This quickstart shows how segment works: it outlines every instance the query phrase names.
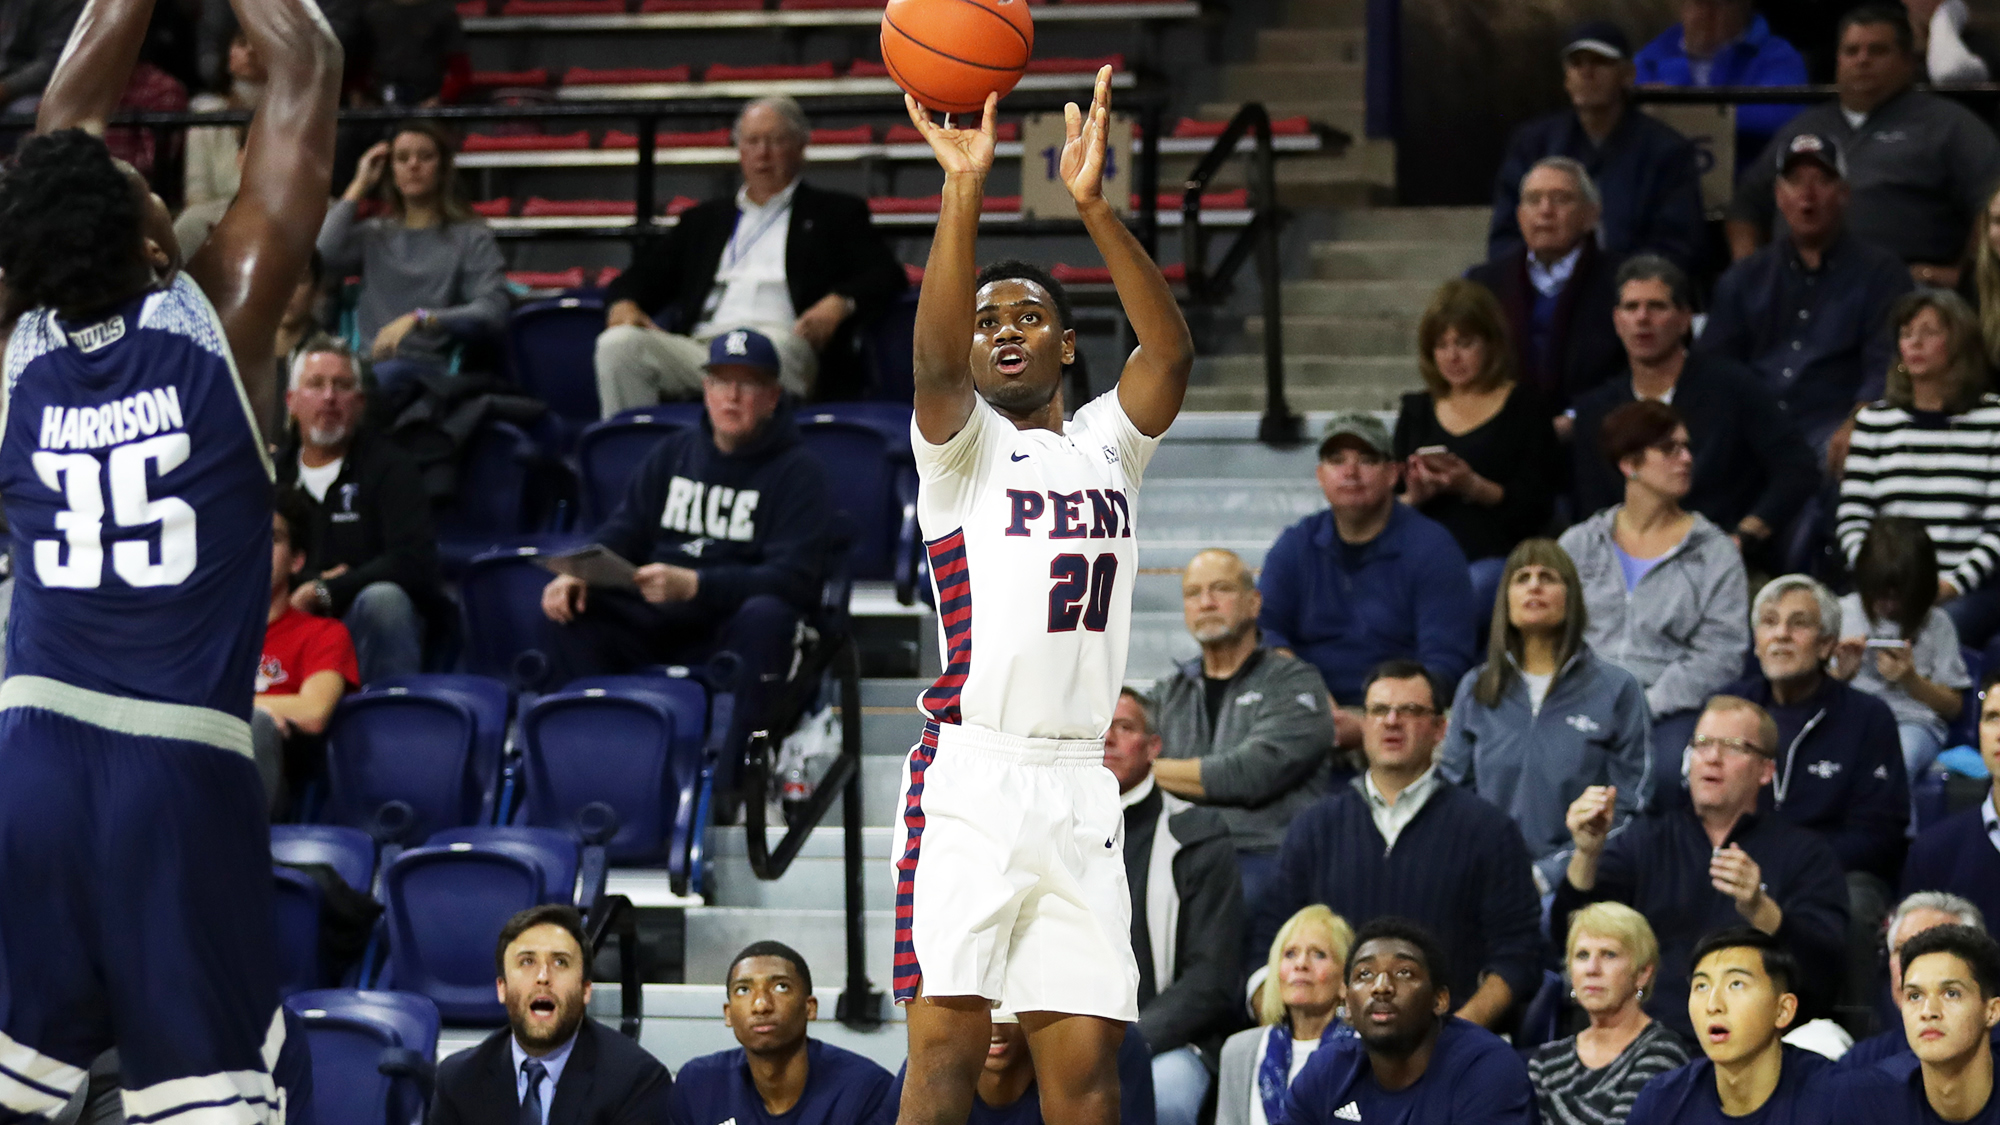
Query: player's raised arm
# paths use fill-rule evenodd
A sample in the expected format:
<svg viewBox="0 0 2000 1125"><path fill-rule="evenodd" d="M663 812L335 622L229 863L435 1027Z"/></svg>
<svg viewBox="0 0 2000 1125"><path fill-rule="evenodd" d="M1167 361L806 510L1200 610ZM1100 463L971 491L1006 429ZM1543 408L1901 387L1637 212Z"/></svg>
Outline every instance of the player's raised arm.
<svg viewBox="0 0 2000 1125"><path fill-rule="evenodd" d="M36 133L49 133L76 126L101 136L107 119L121 99L145 36L154 6L153 0L90 0L83 9L44 92L37 112Z"/></svg>
<svg viewBox="0 0 2000 1125"><path fill-rule="evenodd" d="M342 57L341 47L313 0L230 0L244 34L268 69L268 82L245 139L240 192L187 269L215 305L257 418L270 417L276 392L275 331L291 294L305 271L328 203Z"/></svg>
<svg viewBox="0 0 2000 1125"><path fill-rule="evenodd" d="M923 437L939 445L959 432L975 406L976 392L969 364L972 343L976 240L983 198L983 182L993 162L997 95L988 95L978 129L946 129L933 122L915 99L905 94L910 119L931 146L946 174L939 217L921 288L913 340L915 420Z"/></svg>
<svg viewBox="0 0 2000 1125"><path fill-rule="evenodd" d="M1066 140L1059 166L1061 178L1077 203L1079 214L1110 271L1112 282L1139 343L1125 365L1117 388L1120 404L1134 425L1149 437L1158 437L1171 425L1182 405L1194 356L1193 340L1177 302L1158 267L1102 195L1112 71L1108 65L1098 72L1091 108L1086 116L1073 102L1065 106Z"/></svg>

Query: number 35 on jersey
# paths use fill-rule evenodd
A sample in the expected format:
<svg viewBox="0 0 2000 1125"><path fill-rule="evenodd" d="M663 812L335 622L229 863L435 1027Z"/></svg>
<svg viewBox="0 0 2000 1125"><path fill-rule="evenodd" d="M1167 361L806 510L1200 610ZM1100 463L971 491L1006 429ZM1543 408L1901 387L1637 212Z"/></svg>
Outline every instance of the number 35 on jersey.
<svg viewBox="0 0 2000 1125"><path fill-rule="evenodd" d="M52 588L95 589L103 583L105 522L108 513L114 528L142 536L116 536L110 552L111 570L132 587L172 586L184 581L195 571L197 535L195 508L179 498L150 496L150 482L173 471L187 460L192 448L175 387L139 393L100 408L45 407L38 448L30 462L40 482L63 497L65 507L53 517L61 539L37 539L33 545L33 564L40 582ZM104 456L87 450L121 441ZM144 531L158 525L157 542Z"/></svg>

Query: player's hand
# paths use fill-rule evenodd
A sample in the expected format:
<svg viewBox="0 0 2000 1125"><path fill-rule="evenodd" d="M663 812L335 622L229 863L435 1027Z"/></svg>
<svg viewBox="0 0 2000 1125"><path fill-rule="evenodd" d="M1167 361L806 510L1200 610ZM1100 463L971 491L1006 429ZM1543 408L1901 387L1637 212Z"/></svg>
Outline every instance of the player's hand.
<svg viewBox="0 0 2000 1125"><path fill-rule="evenodd" d="M606 327L628 326L658 330L658 326L639 304L629 299L622 299L613 303L607 312Z"/></svg>
<svg viewBox="0 0 2000 1125"><path fill-rule="evenodd" d="M1087 114L1083 113L1074 102L1066 104L1064 111L1066 138L1059 160L1059 175L1079 207L1102 200L1102 184L1106 154L1112 68L1106 64L1097 74L1091 105Z"/></svg>
<svg viewBox="0 0 2000 1125"><path fill-rule="evenodd" d="M559 575L546 585L542 594L542 608L546 617L559 624L568 624L585 609L587 598L587 584L580 579L567 575Z"/></svg>
<svg viewBox="0 0 2000 1125"><path fill-rule="evenodd" d="M354 176L342 197L344 201L359 202L375 189L381 178L389 160L391 149L390 142L381 141L366 150L358 162Z"/></svg>
<svg viewBox="0 0 2000 1125"><path fill-rule="evenodd" d="M847 298L835 293L829 293L799 315L792 328L793 334L805 340L817 352L822 351L847 316Z"/></svg>
<svg viewBox="0 0 2000 1125"><path fill-rule="evenodd" d="M651 563L635 569L634 580L642 597L652 604L689 601L696 595L699 583L698 571L662 563Z"/></svg>
<svg viewBox="0 0 2000 1125"><path fill-rule="evenodd" d="M416 319L414 313L407 313L397 317L386 324L378 331L371 348L372 358L377 361L393 358L396 354L401 342L416 326Z"/></svg>
<svg viewBox="0 0 2000 1125"><path fill-rule="evenodd" d="M1590 786L1573 801L1566 813L1566 825L1578 852L1595 855L1601 851L1610 832L1615 811L1616 786Z"/></svg>
<svg viewBox="0 0 2000 1125"><path fill-rule="evenodd" d="M1729 896L1735 903L1740 914L1748 920L1756 915L1763 894L1760 866L1736 844L1732 843L1712 853L1710 872L1712 886L1719 892Z"/></svg>
<svg viewBox="0 0 2000 1125"><path fill-rule="evenodd" d="M998 94L989 93L983 108L981 123L977 129L946 128L931 121L929 114L911 95L905 94L906 109L913 124L929 144L947 175L986 175L994 160L997 103Z"/></svg>

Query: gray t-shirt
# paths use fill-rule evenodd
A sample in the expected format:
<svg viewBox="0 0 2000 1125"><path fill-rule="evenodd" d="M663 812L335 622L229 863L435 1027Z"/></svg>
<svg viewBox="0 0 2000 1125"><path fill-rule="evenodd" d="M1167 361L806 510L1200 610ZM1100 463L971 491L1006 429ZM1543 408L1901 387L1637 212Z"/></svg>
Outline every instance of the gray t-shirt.
<svg viewBox="0 0 2000 1125"><path fill-rule="evenodd" d="M1923 623L1911 649L1917 673L1942 687L1963 690L1972 686L1951 619L1941 610L1933 606ZM1887 702L1899 724L1923 725L1940 739L1947 733L1948 723L1932 709L1909 695L1902 687L1886 682L1877 671L1873 651L1865 652L1852 685ZM1843 636L1901 640L1901 628L1893 621L1871 621L1864 612L1860 594L1850 593L1841 599Z"/></svg>
<svg viewBox="0 0 2000 1125"><path fill-rule="evenodd" d="M391 215L358 220L356 203L341 200L328 209L317 243L331 277L341 278L358 271L362 282L356 311L361 347L365 353L382 327L399 316L423 307L431 311L436 328L413 330L404 341L398 355L422 358L443 358L455 338L503 331L509 307L503 258L492 230L483 221L467 221L409 230Z"/></svg>

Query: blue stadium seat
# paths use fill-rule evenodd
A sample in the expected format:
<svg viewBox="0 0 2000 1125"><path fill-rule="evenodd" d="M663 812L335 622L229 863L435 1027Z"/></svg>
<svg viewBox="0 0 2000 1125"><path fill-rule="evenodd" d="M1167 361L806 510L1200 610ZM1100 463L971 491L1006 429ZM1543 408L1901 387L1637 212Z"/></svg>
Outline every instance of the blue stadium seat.
<svg viewBox="0 0 2000 1125"><path fill-rule="evenodd" d="M506 683L489 676L465 673L428 673L388 678L371 685L371 690L419 695L454 700L464 705L474 715L475 731L472 762L477 784L483 796L480 823L492 823L501 812L496 802L500 792L508 724L512 711L512 694Z"/></svg>
<svg viewBox="0 0 2000 1125"><path fill-rule="evenodd" d="M814 403L800 409L797 416L801 425L830 421L844 421L869 427L881 433L888 442L892 457L899 461L909 461L911 457L911 424L913 411L909 402L864 400Z"/></svg>
<svg viewBox="0 0 2000 1125"><path fill-rule="evenodd" d="M548 672L548 655L541 649L544 616L540 607L541 592L553 575L535 564L536 547L517 547L473 557L460 579L460 596L464 615L465 667L469 672L494 677L519 690L533 690L541 685Z"/></svg>
<svg viewBox="0 0 2000 1125"><path fill-rule="evenodd" d="M388 865L383 881L389 932L387 980L393 987L429 996L447 1022L492 1026L505 1020L504 1008L494 996L493 942L508 918L529 906L554 902L587 905L594 903L602 883L601 860L592 874L584 874L576 843L567 833L543 828L487 827L460 829L436 835L422 847L403 852ZM580 878L593 891L585 897L576 893Z"/></svg>
<svg viewBox="0 0 2000 1125"><path fill-rule="evenodd" d="M914 396L913 341L919 286L912 285L873 321L860 331L863 360L869 375L869 392L872 399L909 403Z"/></svg>
<svg viewBox="0 0 2000 1125"><path fill-rule="evenodd" d="M606 311L602 299L590 297L568 296L525 304L510 316L508 334L516 377L523 389L549 406L573 430L598 419L601 413L594 374L594 350L596 337L604 330Z"/></svg>
<svg viewBox="0 0 2000 1125"><path fill-rule="evenodd" d="M488 418L470 437L463 452L458 494L435 512L435 527L441 565L449 576L459 574L474 556L497 549L531 543L553 542L555 514L574 487L559 462L546 455L541 445L515 424Z"/></svg>
<svg viewBox="0 0 2000 1125"><path fill-rule="evenodd" d="M371 689L346 697L337 707L327 733L328 801L325 820L362 829L384 843L412 843L445 828L478 823L492 800L483 787L474 754L480 728L473 709L456 698L396 690Z"/></svg>
<svg viewBox="0 0 2000 1125"><path fill-rule="evenodd" d="M616 509L635 470L664 438L685 428L685 424L651 412L623 412L616 418L587 425L578 439L577 446L583 525L595 529Z"/></svg>
<svg viewBox="0 0 2000 1125"><path fill-rule="evenodd" d="M699 427L705 414L705 404L699 400L663 402L650 405L628 408L614 415L606 421L627 421L644 417L666 424L690 427Z"/></svg>
<svg viewBox="0 0 2000 1125"><path fill-rule="evenodd" d="M410 992L333 989L295 993L284 1000L287 1008L300 1018L310 1051L313 1073L312 1119L327 1125L420 1125L429 1099L440 1024L439 1009L427 998Z"/></svg>
<svg viewBox="0 0 2000 1125"><path fill-rule="evenodd" d="M280 979L280 996L288 996L301 991L328 987L332 975L321 954L320 935L322 896L319 886L310 875L290 867L274 864L275 939Z"/></svg>
<svg viewBox="0 0 2000 1125"><path fill-rule="evenodd" d="M594 677L572 683L565 692L541 697L523 716L523 824L569 830L585 843L601 844L610 863L649 865L666 861L677 842L683 849L698 798L708 710L707 693L694 680L654 676Z"/></svg>
<svg viewBox="0 0 2000 1125"><path fill-rule="evenodd" d="M827 466L827 480L839 483L834 495L838 508L847 514L852 535L848 563L852 577L865 580L896 580L900 577L898 564L915 533L915 476L912 470L905 480L893 456L891 442L880 428L866 423L829 418L801 418L800 430L805 445Z"/></svg>
<svg viewBox="0 0 2000 1125"><path fill-rule="evenodd" d="M319 824L283 824L270 827L273 859L288 864L324 864L330 867L351 887L365 895L372 892L376 857L375 843L367 833L357 828Z"/></svg>

